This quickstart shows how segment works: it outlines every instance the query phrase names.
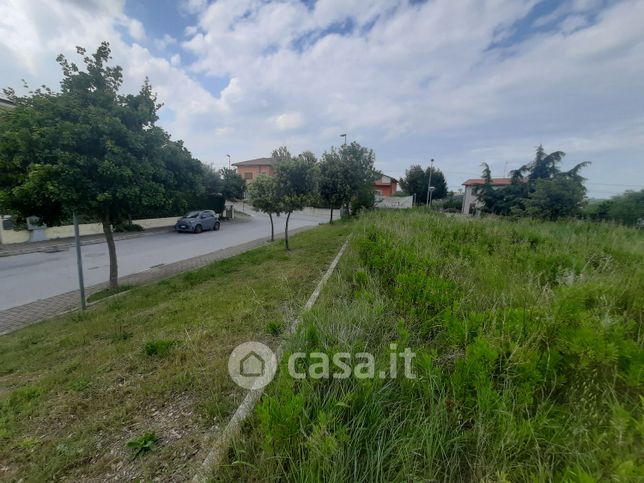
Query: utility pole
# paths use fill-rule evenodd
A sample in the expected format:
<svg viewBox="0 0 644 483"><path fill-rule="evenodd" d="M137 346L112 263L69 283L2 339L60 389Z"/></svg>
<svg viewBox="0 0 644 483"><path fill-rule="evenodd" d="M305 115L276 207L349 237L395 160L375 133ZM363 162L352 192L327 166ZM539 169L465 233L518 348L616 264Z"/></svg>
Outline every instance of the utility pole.
<svg viewBox="0 0 644 483"><path fill-rule="evenodd" d="M229 168L231 168L231 155L229 154L225 155L229 158L228 159Z"/></svg>
<svg viewBox="0 0 644 483"><path fill-rule="evenodd" d="M344 137L344 144L346 147L347 139L347 134L345 133L343 134L341 134L340 137Z"/></svg>
<svg viewBox="0 0 644 483"><path fill-rule="evenodd" d="M81 309L84 310L86 309L85 291L84 284L82 262L80 239L78 219L74 211L73 218L75 239L77 262L78 275L80 292Z"/></svg>
<svg viewBox="0 0 644 483"><path fill-rule="evenodd" d="M428 185L426 200L426 205L429 206L431 201L431 192L434 190L431 190L431 182L433 167L434 159L432 158L430 162L430 167Z"/></svg>

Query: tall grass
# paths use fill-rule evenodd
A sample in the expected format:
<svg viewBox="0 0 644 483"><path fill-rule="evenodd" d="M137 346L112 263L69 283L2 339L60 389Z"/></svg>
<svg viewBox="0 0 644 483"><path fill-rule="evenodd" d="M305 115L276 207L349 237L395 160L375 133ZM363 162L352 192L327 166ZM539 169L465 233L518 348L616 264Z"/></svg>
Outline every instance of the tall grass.
<svg viewBox="0 0 644 483"><path fill-rule="evenodd" d="M378 369L387 368L390 343L413 348L416 379L330 380L294 380L282 369L216 479L311 481L632 481L644 477L642 453L643 403L644 235L635 230L577 222L548 223L494 219L467 220L414 211L366 216L353 231L352 248L323 293L318 306L304 318L302 328L290 343L290 351L369 351L376 354Z"/></svg>

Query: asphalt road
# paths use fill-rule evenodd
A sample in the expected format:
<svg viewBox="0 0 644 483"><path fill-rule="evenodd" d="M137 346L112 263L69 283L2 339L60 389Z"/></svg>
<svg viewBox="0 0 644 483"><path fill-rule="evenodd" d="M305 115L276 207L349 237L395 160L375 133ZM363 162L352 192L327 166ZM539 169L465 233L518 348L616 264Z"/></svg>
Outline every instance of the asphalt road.
<svg viewBox="0 0 644 483"><path fill-rule="evenodd" d="M164 232L148 236L117 241L116 246L120 276L143 272L149 268L190 258L262 238L270 236L270 224L267 216L258 214L252 217L250 221L237 223L222 223L220 231L197 234ZM33 253L4 257L0 257L0 311L64 293L78 288L75 248L71 247L64 251L52 253ZM107 281L109 274L109 262L106 243L82 246L82 253L85 284L89 286ZM327 221L327 217L294 213L289 221L289 228L317 225ZM274 217L276 233L284 230L285 216Z"/></svg>

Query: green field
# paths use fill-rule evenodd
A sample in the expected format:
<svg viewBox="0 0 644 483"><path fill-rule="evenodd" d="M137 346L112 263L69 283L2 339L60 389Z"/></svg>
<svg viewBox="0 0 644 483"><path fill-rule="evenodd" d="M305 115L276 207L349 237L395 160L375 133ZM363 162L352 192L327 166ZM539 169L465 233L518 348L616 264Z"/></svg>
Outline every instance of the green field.
<svg viewBox="0 0 644 483"><path fill-rule="evenodd" d="M413 349L415 379L294 379L287 374L285 357L277 375L213 479L220 481L612 481L640 481L644 478L643 411L644 233L616 226L574 222L545 223L491 218L475 220L413 212L377 213L365 216L354 225L351 246L314 309L306 315L286 351L369 352L375 353L378 369L387 369L390 344Z"/></svg>
<svg viewBox="0 0 644 483"><path fill-rule="evenodd" d="M292 251L286 252L281 241L151 285L132 288L131 292L106 300L85 312L67 315L0 337L0 481L101 480L189 480L210 448L210 440L224 424L245 394L227 377L227 357L238 343L253 340L276 344L281 328L297 314L346 237L350 226L343 223L307 231L292 238Z"/></svg>

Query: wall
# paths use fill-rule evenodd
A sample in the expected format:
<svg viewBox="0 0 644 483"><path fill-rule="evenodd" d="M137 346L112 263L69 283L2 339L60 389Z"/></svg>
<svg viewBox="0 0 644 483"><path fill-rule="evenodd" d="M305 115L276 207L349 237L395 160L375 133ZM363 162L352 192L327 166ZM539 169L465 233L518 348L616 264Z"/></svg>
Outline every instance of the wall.
<svg viewBox="0 0 644 483"><path fill-rule="evenodd" d="M4 245L18 243L28 242L30 239L30 231L26 230L4 230L0 222L0 243ZM180 216L173 217L150 219L132 220L133 223L140 225L145 229L164 227L169 227L173 225ZM73 225L66 225L64 226L49 227L44 230L45 237L50 240L54 239L74 237L74 229ZM102 224L98 223L80 224L79 229L81 236L103 234Z"/></svg>
<svg viewBox="0 0 644 483"><path fill-rule="evenodd" d="M413 208L413 196L402 197L384 196L377 196L375 202L375 208L381 208L404 209Z"/></svg>
<svg viewBox="0 0 644 483"><path fill-rule="evenodd" d="M249 183L253 181L261 174L266 174L270 176L274 176L275 172L272 166L266 165L254 165L252 166L237 166L237 172L245 181ZM245 177L246 173L252 173L252 178L249 179Z"/></svg>

